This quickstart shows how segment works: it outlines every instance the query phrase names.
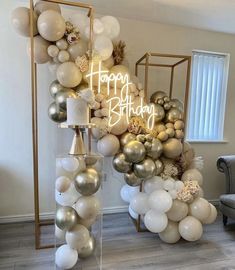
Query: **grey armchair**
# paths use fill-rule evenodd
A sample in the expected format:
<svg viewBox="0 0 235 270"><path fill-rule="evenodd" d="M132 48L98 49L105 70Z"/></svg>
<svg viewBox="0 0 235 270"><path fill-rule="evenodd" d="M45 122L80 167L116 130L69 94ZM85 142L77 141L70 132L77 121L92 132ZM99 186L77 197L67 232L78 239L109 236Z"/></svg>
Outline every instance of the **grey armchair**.
<svg viewBox="0 0 235 270"><path fill-rule="evenodd" d="M235 155L232 155L228 156L222 156L218 158L217 163L217 167L219 171L224 173L225 174L226 182L226 194L221 195L220 198L220 209L223 215L223 221L224 225L226 225L229 217L230 218L235 219Z"/></svg>

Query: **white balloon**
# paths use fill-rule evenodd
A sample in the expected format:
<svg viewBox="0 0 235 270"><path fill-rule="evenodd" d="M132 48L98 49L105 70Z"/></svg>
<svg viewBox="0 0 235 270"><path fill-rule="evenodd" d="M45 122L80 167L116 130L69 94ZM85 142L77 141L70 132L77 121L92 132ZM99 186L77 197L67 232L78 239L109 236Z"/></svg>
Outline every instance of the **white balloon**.
<svg viewBox="0 0 235 270"><path fill-rule="evenodd" d="M148 196L146 193L140 192L134 196L130 201L130 205L131 209L135 211L138 214L144 214L149 211Z"/></svg>
<svg viewBox="0 0 235 270"><path fill-rule="evenodd" d="M179 193L175 190L170 190L169 193L173 200L177 198L177 193Z"/></svg>
<svg viewBox="0 0 235 270"><path fill-rule="evenodd" d="M101 18L101 22L102 22L104 27L104 31L103 34L108 37L112 40L116 39L119 35L120 31L120 25L118 21L115 17L111 16L105 16Z"/></svg>
<svg viewBox="0 0 235 270"><path fill-rule="evenodd" d="M128 191L130 200L141 191L139 191L139 186L134 187L127 185L128 187Z"/></svg>
<svg viewBox="0 0 235 270"><path fill-rule="evenodd" d="M165 230L167 226L168 222L168 220L166 214L157 212L153 210L149 210L146 214L144 218L144 223L147 229L152 232L155 233L159 233Z"/></svg>
<svg viewBox="0 0 235 270"><path fill-rule="evenodd" d="M164 181L164 189L168 191L173 190L175 187L175 180L171 178L169 179L168 179Z"/></svg>
<svg viewBox="0 0 235 270"><path fill-rule="evenodd" d="M124 187L123 185L120 191L120 195L123 201L129 203L130 203L129 192L128 185L124 185Z"/></svg>
<svg viewBox="0 0 235 270"><path fill-rule="evenodd" d="M132 209L130 205L129 206L128 210L131 217L136 220L138 218L138 214Z"/></svg>
<svg viewBox="0 0 235 270"><path fill-rule="evenodd" d="M56 189L59 193L63 193L67 191L69 188L71 184L72 180L69 178L65 176L61 176L57 178L55 184Z"/></svg>
<svg viewBox="0 0 235 270"><path fill-rule="evenodd" d="M160 212L161 213L167 212L171 207L173 202L171 197L169 193L163 190L156 190L150 194L149 199L149 206L156 211Z"/></svg>
<svg viewBox="0 0 235 270"><path fill-rule="evenodd" d="M174 188L177 189L175 190L179 192L180 191L184 188L184 183L181 181L177 180L176 182L175 180L175 183Z"/></svg>
<svg viewBox="0 0 235 270"><path fill-rule="evenodd" d="M94 41L94 50L98 52L100 56L103 61L108 59L112 54L113 50L113 45L111 41L108 37L101 35L99 36L97 36Z"/></svg>
<svg viewBox="0 0 235 270"><path fill-rule="evenodd" d="M66 231L62 230L56 225L55 226L55 234L56 238L60 240L65 241L65 237Z"/></svg>
<svg viewBox="0 0 235 270"><path fill-rule="evenodd" d="M77 173L82 171L86 169L86 165L84 160L83 157L66 157L61 160L61 162L63 169L69 172L74 173L76 172Z"/></svg>
<svg viewBox="0 0 235 270"><path fill-rule="evenodd" d="M156 190L162 190L163 188L164 181L161 177L157 176L155 176L150 179L146 180L144 183L144 189L147 194L149 194Z"/></svg>
<svg viewBox="0 0 235 270"><path fill-rule="evenodd" d="M66 192L62 193L59 193L56 189L55 194L55 199L58 204L64 206L71 206L75 203L76 203L80 195L76 190L76 189L73 183L72 182L69 188Z"/></svg>
<svg viewBox="0 0 235 270"><path fill-rule="evenodd" d="M114 135L111 134L107 134L98 141L97 146L98 151L104 156L114 156L118 151L120 147L119 139Z"/></svg>
<svg viewBox="0 0 235 270"><path fill-rule="evenodd" d="M62 159L61 158L57 158L56 161L56 177L63 176L67 176L65 177L71 178L73 177L73 173L67 171L63 168L61 160L62 162Z"/></svg>
<svg viewBox="0 0 235 270"><path fill-rule="evenodd" d="M55 262L58 267L62 269L70 269L74 267L77 262L78 258L78 253L76 250L72 249L67 245L63 245L57 249L55 256Z"/></svg>

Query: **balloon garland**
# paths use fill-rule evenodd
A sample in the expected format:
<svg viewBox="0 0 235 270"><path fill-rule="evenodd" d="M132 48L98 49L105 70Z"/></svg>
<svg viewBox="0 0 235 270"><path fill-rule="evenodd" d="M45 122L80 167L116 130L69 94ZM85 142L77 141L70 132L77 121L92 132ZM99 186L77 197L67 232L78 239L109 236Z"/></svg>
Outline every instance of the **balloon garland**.
<svg viewBox="0 0 235 270"><path fill-rule="evenodd" d="M217 215L215 207L203 198L203 178L200 171L203 165L203 160L196 156L193 149L189 143L183 142L184 134L183 105L178 99L170 99L164 91L157 91L151 97L150 104L143 103L144 93L143 87L138 78L131 75L129 69L124 65L125 51L125 42L117 41L120 31L120 26L118 20L110 15L94 19L94 31L95 37L93 43L94 51L92 59L88 59L89 19L84 15L79 13L73 14L67 21L61 14L60 5L38 1L34 8L34 47L35 63L40 64L49 63L49 69L57 78L50 84L49 91L54 100L49 107L48 112L50 119L57 123L65 122L67 118L66 99L78 96L85 100L92 110L91 122L96 124L97 128L92 129L92 136L97 142L98 151L103 155L113 157L113 168L123 174L126 183L120 191L122 199L129 204L129 213L135 220L140 214L146 227L152 233L158 233L162 241L169 243L176 243L181 237L188 241L197 241L202 235L203 231L202 224L208 224L213 223ZM95 248L95 239L89 232L88 228L93 224L99 211L100 205L95 195L100 186L99 174L97 168L91 167L88 161L75 159L73 160L65 158L57 162L56 199L61 206L56 212L56 238L66 240L67 244L60 247L56 253L56 264L65 269L73 268L79 258L85 258L91 255ZM110 97L117 101L122 98L124 83L121 79L110 81L110 90L96 73L91 74L91 66L94 73L97 71L114 76L121 76L126 78L129 84L125 94L130 98L133 109L128 115L127 109L119 115L119 103L110 114ZM29 9L20 6L12 12L12 24L16 31L23 36L29 37ZM147 124L146 114L138 115L132 112L145 105L154 107L154 125L150 128ZM89 73L92 81L92 89L88 88ZM114 121L115 125L110 125L110 118ZM139 185L143 186L141 193Z"/></svg>

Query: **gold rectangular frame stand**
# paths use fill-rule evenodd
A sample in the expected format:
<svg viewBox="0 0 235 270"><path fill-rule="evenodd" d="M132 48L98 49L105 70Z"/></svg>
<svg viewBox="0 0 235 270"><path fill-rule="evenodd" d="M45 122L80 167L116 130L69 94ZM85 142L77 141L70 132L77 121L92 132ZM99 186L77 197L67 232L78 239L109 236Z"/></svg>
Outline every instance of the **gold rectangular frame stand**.
<svg viewBox="0 0 235 270"><path fill-rule="evenodd" d="M176 67L181 64L187 61L186 82L184 94L184 122L186 127L187 119L188 107L189 91L190 85L191 63L191 56L182 55L168 54L157 53L147 52L138 60L137 61L135 65L135 75L138 76L139 66L144 66L145 70L144 71L144 87L145 99L147 102L148 98L148 87L149 71L149 67L154 67L169 68L171 69L171 73L169 91L169 97L172 98L173 91L174 73ZM176 59L175 63L171 64L161 64L151 62L152 57ZM138 215L138 219L136 220L131 217L132 220L136 228L137 232L144 232L148 230L141 228L141 217L142 216ZM140 193L142 190L142 183L140 186Z"/></svg>
<svg viewBox="0 0 235 270"><path fill-rule="evenodd" d="M39 184L38 161L38 112L37 89L37 66L34 62L34 37L33 32L34 4L34 0L30 0L30 29L31 59L31 85L32 107L32 133L33 155L33 168L34 190L34 203L35 225L35 248L40 249L53 248L54 244L45 245L41 245L41 237L40 239L41 231L42 226L54 225L54 220L46 220L44 221L40 220L40 214L39 191ZM94 14L94 10L93 6L81 3L61 0L44 0L42 1L53 3L76 7L86 9L88 10L88 16L90 19L90 28L89 51L89 57L91 60L92 54L93 27Z"/></svg>

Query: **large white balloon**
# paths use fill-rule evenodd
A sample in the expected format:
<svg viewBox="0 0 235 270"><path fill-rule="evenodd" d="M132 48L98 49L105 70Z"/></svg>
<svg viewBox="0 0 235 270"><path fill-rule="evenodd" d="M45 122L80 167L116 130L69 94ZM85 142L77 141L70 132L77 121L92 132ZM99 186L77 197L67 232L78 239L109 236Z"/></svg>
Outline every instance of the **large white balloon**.
<svg viewBox="0 0 235 270"><path fill-rule="evenodd" d="M61 162L63 169L71 173L77 173L82 171L86 169L86 165L83 157L66 157L61 160Z"/></svg>
<svg viewBox="0 0 235 270"><path fill-rule="evenodd" d="M144 189L147 194L151 194L153 191L158 190L162 190L163 188L164 181L161 177L157 176L155 176L150 179L146 180L144 183Z"/></svg>
<svg viewBox="0 0 235 270"><path fill-rule="evenodd" d="M114 156L118 151L120 147L120 144L118 139L115 135L109 134L106 135L98 141L97 146L98 151L104 156Z"/></svg>
<svg viewBox="0 0 235 270"><path fill-rule="evenodd" d="M164 181L164 189L168 191L173 190L174 190L175 186L175 180L171 178L170 178Z"/></svg>
<svg viewBox="0 0 235 270"><path fill-rule="evenodd" d="M165 230L159 233L159 236L162 241L167 243L171 244L175 243L179 241L181 237L178 228L178 224L179 223L168 220L168 224Z"/></svg>
<svg viewBox="0 0 235 270"><path fill-rule="evenodd" d="M55 197L56 201L59 205L66 206L72 206L77 201L80 196L81 195L77 192L73 183L72 182L69 188L66 192L62 193L61 193L56 190L55 193Z"/></svg>
<svg viewBox="0 0 235 270"><path fill-rule="evenodd" d="M119 35L120 31L120 25L118 21L115 17L109 16L105 16L101 18L101 22L103 23L104 29L103 34L112 40L116 39Z"/></svg>
<svg viewBox="0 0 235 270"><path fill-rule="evenodd" d="M167 226L168 222L168 220L166 214L157 212L153 210L149 210L146 214L144 218L144 223L147 229L152 232L155 233L159 233L165 230Z"/></svg>
<svg viewBox="0 0 235 270"><path fill-rule="evenodd" d="M112 54L113 50L113 45L111 41L108 37L101 35L99 36L97 36L94 41L94 50L98 52L101 57L101 58L103 61L108 59Z"/></svg>
<svg viewBox="0 0 235 270"><path fill-rule="evenodd" d="M130 204L131 209L135 211L136 213L141 214L145 214L149 209L148 199L148 195L146 193L140 192L137 194L131 199Z"/></svg>
<svg viewBox="0 0 235 270"><path fill-rule="evenodd" d="M70 248L69 245L63 245L57 249L55 256L55 262L58 267L62 269L70 269L74 267L77 262L78 258L78 252L75 250Z"/></svg>
<svg viewBox="0 0 235 270"><path fill-rule="evenodd" d="M149 206L156 211L160 212L161 213L167 212L171 207L172 205L172 199L169 193L163 190L156 190L150 194L149 199Z"/></svg>
<svg viewBox="0 0 235 270"><path fill-rule="evenodd" d="M181 237L188 241L196 241L200 239L202 235L203 231L203 228L201 223L199 220L192 216L188 216L181 221L180 220L179 226L179 230Z"/></svg>

